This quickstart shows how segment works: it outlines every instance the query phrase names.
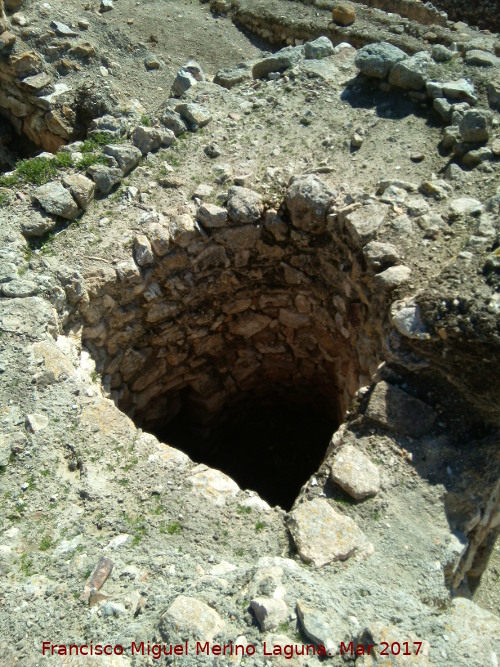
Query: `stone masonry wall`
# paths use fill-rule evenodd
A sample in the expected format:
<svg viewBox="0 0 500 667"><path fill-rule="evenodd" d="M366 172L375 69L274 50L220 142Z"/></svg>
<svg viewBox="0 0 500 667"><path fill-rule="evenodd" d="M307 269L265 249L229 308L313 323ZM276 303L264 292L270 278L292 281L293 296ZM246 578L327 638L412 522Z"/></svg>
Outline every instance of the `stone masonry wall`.
<svg viewBox="0 0 500 667"><path fill-rule="evenodd" d="M284 390L304 393L326 402L337 418L343 418L358 388L368 383L379 362L386 299L398 283L398 268L406 279L405 267L392 267L375 277L375 271L398 262L388 249L368 243L387 217L388 205L371 201L336 210L335 199L344 200L345 193L329 191L315 176L297 178L288 193L286 209L264 211L258 194L241 187L229 190L228 209L209 204L200 206L196 221L186 214L168 222L156 213L143 215L144 234L135 238L134 259L117 265L118 282L112 276L93 294L89 294L84 316L83 340L92 352L120 407L145 424L174 416L186 400L200 423L208 423L241 394ZM369 253L380 254L378 265Z"/></svg>

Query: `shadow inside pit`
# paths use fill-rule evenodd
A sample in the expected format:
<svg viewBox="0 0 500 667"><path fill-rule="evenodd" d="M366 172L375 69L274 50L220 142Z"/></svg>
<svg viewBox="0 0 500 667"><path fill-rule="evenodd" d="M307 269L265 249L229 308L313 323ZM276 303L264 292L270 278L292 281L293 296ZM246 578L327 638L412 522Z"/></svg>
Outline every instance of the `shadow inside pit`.
<svg viewBox="0 0 500 667"><path fill-rule="evenodd" d="M278 505L287 510L291 508L302 486L317 469L322 461L332 435L338 427L338 421L318 403L295 402L280 396L240 402L239 406L232 406L230 413L212 429L207 437L203 438L194 431L191 411L186 406L168 425L158 425L151 431L161 440L187 453L192 459L220 470L229 475L241 488L254 490L271 505Z"/></svg>

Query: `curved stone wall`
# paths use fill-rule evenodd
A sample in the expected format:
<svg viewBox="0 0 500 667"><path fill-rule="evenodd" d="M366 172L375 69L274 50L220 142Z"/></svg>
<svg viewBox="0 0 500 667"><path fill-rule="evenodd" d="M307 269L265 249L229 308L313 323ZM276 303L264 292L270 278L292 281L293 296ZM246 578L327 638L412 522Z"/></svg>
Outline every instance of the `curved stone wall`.
<svg viewBox="0 0 500 667"><path fill-rule="evenodd" d="M323 404L332 417L342 421L359 386L367 384L379 364L388 295L398 282L396 266L387 270L396 280L385 280L381 269L398 262L384 244L368 243L386 217L388 206L368 199L365 204L345 205L346 193L329 191L315 176L301 176L293 182L282 211L264 210L257 194L244 188L230 188L227 209L209 204L201 205L196 220L185 214L171 221L147 212L143 217L144 234L135 237L134 260L118 263L119 282L107 282L82 310L86 322L82 339L93 354L120 407L150 431L188 405L198 426L208 426L244 396L258 398L271 392L297 396L301 403Z"/></svg>

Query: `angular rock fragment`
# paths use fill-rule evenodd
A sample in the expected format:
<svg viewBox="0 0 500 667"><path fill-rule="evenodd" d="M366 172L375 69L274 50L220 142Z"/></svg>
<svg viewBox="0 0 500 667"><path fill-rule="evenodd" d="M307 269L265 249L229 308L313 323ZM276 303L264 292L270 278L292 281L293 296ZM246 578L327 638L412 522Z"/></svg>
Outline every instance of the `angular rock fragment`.
<svg viewBox="0 0 500 667"><path fill-rule="evenodd" d="M313 234L322 234L326 229L326 216L330 206L334 198L335 193L325 186L323 182L315 176L311 175L299 176L293 179L287 191L285 200L291 219L293 226Z"/></svg>
<svg viewBox="0 0 500 667"><path fill-rule="evenodd" d="M322 36L314 40L305 44L304 49L305 59L312 60L322 59L332 55L335 53L334 47L330 39L325 36Z"/></svg>
<svg viewBox="0 0 500 667"><path fill-rule="evenodd" d="M226 209L213 204L207 203L200 206L197 212L196 217L203 227L209 229L225 227L227 224L228 218L228 214Z"/></svg>
<svg viewBox="0 0 500 667"><path fill-rule="evenodd" d="M333 482L337 484L352 497L359 500L376 495L380 488L380 475L377 467L359 448L349 445L344 445L337 453L332 464L330 476Z"/></svg>
<svg viewBox="0 0 500 667"><path fill-rule="evenodd" d="M252 190L237 186L229 188L228 194L227 211L230 218L235 222L242 224L248 224L257 222L260 218L263 212L263 206L262 199L259 194Z"/></svg>
<svg viewBox="0 0 500 667"><path fill-rule="evenodd" d="M369 77L381 79L385 79L389 74L394 65L408 57L405 52L389 43L382 42L375 44L370 44L359 49L356 56L355 63L359 70L364 74Z"/></svg>
<svg viewBox="0 0 500 667"><path fill-rule="evenodd" d="M335 511L325 499L315 499L302 503L289 514L288 525L299 554L303 561L309 562L318 567L323 566L338 560L346 560L354 555L371 553L373 547L367 541L363 533L352 519Z"/></svg>
<svg viewBox="0 0 500 667"><path fill-rule="evenodd" d="M80 211L75 201L68 190L59 182L51 182L37 188L34 193L34 198L40 205L43 209L49 213L69 220L73 220L79 216Z"/></svg>
<svg viewBox="0 0 500 667"><path fill-rule="evenodd" d="M142 155L140 150L134 146L127 144L111 144L104 146L103 151L106 155L109 155L116 159L120 168L124 175L128 174L133 169L138 165L141 159Z"/></svg>
<svg viewBox="0 0 500 667"><path fill-rule="evenodd" d="M63 185L68 188L71 194L81 208L85 211L87 210L89 205L93 198L95 187L95 183L91 180L80 174L68 174L63 177Z"/></svg>
<svg viewBox="0 0 500 667"><path fill-rule="evenodd" d="M425 88L428 70L432 62L431 58L426 51L420 52L409 58L404 59L395 64L390 72L389 79L389 83L405 90L414 90L418 91Z"/></svg>
<svg viewBox="0 0 500 667"><path fill-rule="evenodd" d="M363 253L368 263L373 269L378 270L394 264L399 261L399 252L397 248L390 243L381 243L378 241L371 241L367 243L363 249Z"/></svg>
<svg viewBox="0 0 500 667"><path fill-rule="evenodd" d="M483 143L488 141L490 134L492 115L491 111L478 109L466 111L459 123L459 129L463 141L470 143Z"/></svg>
<svg viewBox="0 0 500 667"><path fill-rule="evenodd" d="M21 225L22 233L26 238L41 237L50 231L54 230L57 225L57 220L51 216L47 215L45 211L33 211L33 213L22 221Z"/></svg>
<svg viewBox="0 0 500 667"><path fill-rule="evenodd" d="M224 629L225 623L217 612L205 603L195 598L179 595L172 603L162 617L160 623L160 633L165 641L171 641L172 637L180 636L184 639L192 639L198 641L210 641Z"/></svg>
<svg viewBox="0 0 500 667"><path fill-rule="evenodd" d="M411 396L397 386L381 381L375 387L371 395L367 409L365 413L366 417L384 427L397 433L414 437L419 437L431 430L436 418L436 414L432 408L423 402Z"/></svg>
<svg viewBox="0 0 500 667"><path fill-rule="evenodd" d="M359 208L349 213L345 216L345 226L351 238L359 248L363 246L374 238L385 220L387 215L388 209L387 205L382 203L373 203Z"/></svg>
<svg viewBox="0 0 500 667"><path fill-rule="evenodd" d="M97 164L91 166L87 171L87 173L93 180L96 186L96 194L109 194L114 187L121 182L123 175L122 170L117 167L109 167Z"/></svg>
<svg viewBox="0 0 500 667"><path fill-rule="evenodd" d="M275 629L288 618L288 609L284 599L279 599L258 597L251 601L250 606L254 612L256 618L262 631L267 631Z"/></svg>
<svg viewBox="0 0 500 667"><path fill-rule="evenodd" d="M168 129L161 129L152 127L138 126L134 130L131 136L132 142L141 152L143 155L156 150L162 146L167 147L171 146L175 140L175 136L174 132Z"/></svg>
<svg viewBox="0 0 500 667"><path fill-rule="evenodd" d="M165 127L173 132L175 136L179 136L186 132L188 128L181 115L172 109L166 109L163 113L161 117L161 122Z"/></svg>
<svg viewBox="0 0 500 667"><path fill-rule="evenodd" d="M245 64L235 66L235 68L223 69L218 70L214 78L214 83L227 89L230 89L239 84L252 78L252 74L250 66Z"/></svg>
<svg viewBox="0 0 500 667"><path fill-rule="evenodd" d="M254 79L263 78L269 74L275 72L282 72L294 66L304 59L304 47L286 47L273 55L265 58L255 63L252 69L252 74Z"/></svg>
<svg viewBox="0 0 500 667"><path fill-rule="evenodd" d="M84 601L88 601L92 591L98 591L102 587L112 571L114 564L112 560L102 557L87 580L81 595L81 599Z"/></svg>
<svg viewBox="0 0 500 667"><path fill-rule="evenodd" d="M137 235L134 241L134 246L135 260L140 267L148 266L154 263L154 257L151 245L148 239L145 235L141 234Z"/></svg>
<svg viewBox="0 0 500 667"><path fill-rule="evenodd" d="M348 635L348 629L346 623L337 610L329 610L327 615L307 604L303 600L298 600L296 609L298 618L306 636L317 645L321 645L325 647L327 653L330 657L338 654L340 650L340 642L345 640Z"/></svg>
<svg viewBox="0 0 500 667"><path fill-rule="evenodd" d="M410 279L411 273L411 269L403 265L399 265L397 266L392 266L377 274L374 278L374 282L375 286L383 290L392 290L405 283Z"/></svg>

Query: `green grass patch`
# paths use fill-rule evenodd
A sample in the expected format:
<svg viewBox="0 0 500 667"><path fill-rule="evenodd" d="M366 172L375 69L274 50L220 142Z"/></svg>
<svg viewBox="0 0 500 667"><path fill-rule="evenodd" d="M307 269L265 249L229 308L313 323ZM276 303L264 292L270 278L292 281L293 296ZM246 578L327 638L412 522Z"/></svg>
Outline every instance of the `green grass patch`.
<svg viewBox="0 0 500 667"><path fill-rule="evenodd" d="M34 575L33 563L32 558L27 555L29 554L23 553L20 558L20 568L22 573L27 577Z"/></svg>
<svg viewBox="0 0 500 667"><path fill-rule="evenodd" d="M51 537L49 536L44 536L41 541L39 547L40 551L47 551L53 545L53 541Z"/></svg>
<svg viewBox="0 0 500 667"><path fill-rule="evenodd" d="M92 165L97 164L107 165L108 161L105 155L94 153L88 153L83 155L81 159L77 162L76 167L78 170L85 171Z"/></svg>
<svg viewBox="0 0 500 667"><path fill-rule="evenodd" d="M181 532L181 527L179 522L173 522L169 524L163 523L160 526L160 533L163 534L173 535L178 534Z"/></svg>

